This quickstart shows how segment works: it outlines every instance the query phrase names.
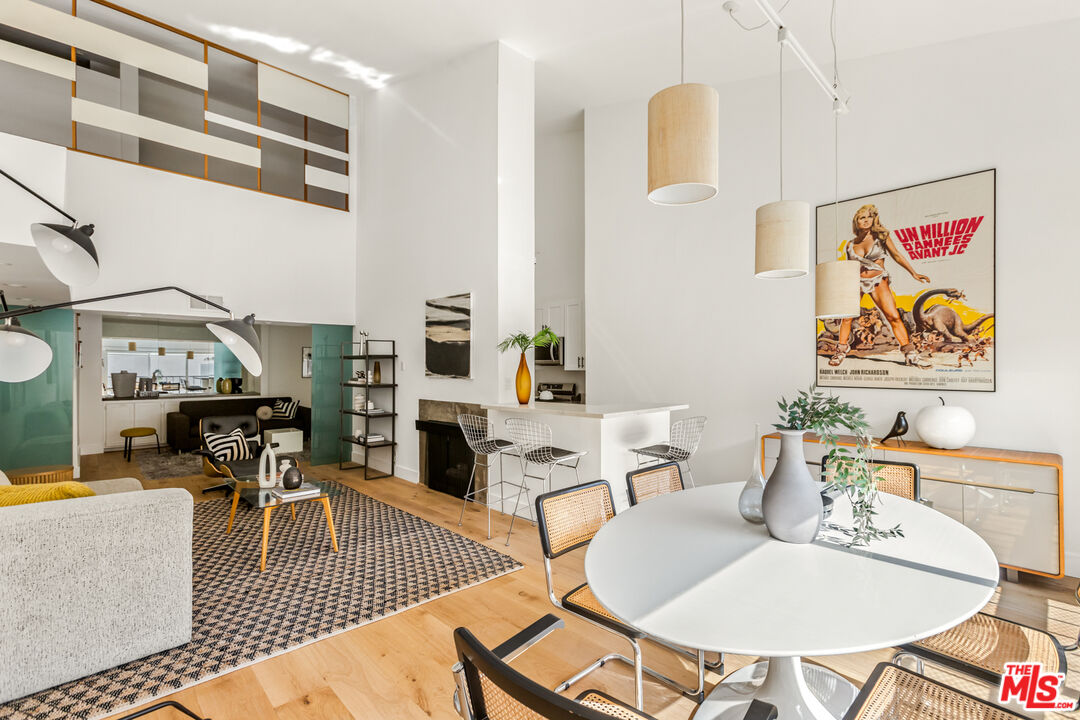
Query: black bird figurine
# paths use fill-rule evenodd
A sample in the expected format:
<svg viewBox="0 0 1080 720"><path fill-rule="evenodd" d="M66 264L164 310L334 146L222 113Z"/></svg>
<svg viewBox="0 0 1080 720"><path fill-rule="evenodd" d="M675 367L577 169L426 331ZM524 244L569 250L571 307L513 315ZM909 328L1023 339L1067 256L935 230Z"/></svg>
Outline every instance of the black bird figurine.
<svg viewBox="0 0 1080 720"><path fill-rule="evenodd" d="M909 431L909 424L906 418L906 413L900 410L897 415L892 428L886 436L880 441L883 446L887 440L895 437L897 440L897 448L905 444L901 437Z"/></svg>

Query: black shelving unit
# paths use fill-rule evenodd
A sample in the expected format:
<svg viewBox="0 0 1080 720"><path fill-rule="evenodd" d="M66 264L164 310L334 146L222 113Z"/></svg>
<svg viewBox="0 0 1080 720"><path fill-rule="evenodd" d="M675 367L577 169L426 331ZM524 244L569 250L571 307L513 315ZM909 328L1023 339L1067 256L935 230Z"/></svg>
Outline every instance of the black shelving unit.
<svg viewBox="0 0 1080 720"><path fill-rule="evenodd" d="M362 469L366 480L393 476L396 466L396 390L396 342L391 340L367 340L365 344L357 341L341 343L340 377L339 434L339 470ZM390 473L385 473L376 470L373 475L369 465L371 450L390 448ZM374 401L371 390L386 390L390 392L378 394L383 400L388 399L390 406L377 413L370 412L367 408L368 401ZM347 371L346 364L352 361L363 361L364 380L356 380L351 368ZM384 381L389 373L390 382L372 383L372 374L375 361L380 361L380 375ZM352 445L364 447L364 461L360 464L352 460ZM354 399L357 390L364 390L364 410L355 410ZM353 418L363 418L361 436L366 440L359 440L353 429ZM371 442L366 441L373 428L379 430L385 439ZM389 347L389 352L369 352L372 348L383 350ZM358 349L368 350L362 354Z"/></svg>

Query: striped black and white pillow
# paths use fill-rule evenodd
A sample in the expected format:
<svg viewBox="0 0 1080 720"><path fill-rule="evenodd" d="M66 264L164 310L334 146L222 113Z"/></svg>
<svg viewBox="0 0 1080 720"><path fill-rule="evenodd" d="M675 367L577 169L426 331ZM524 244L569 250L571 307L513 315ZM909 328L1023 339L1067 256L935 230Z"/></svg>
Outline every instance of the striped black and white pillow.
<svg viewBox="0 0 1080 720"><path fill-rule="evenodd" d="M294 418L300 401L286 401L278 399L274 401L272 419L281 419L290 420Z"/></svg>
<svg viewBox="0 0 1080 720"><path fill-rule="evenodd" d="M249 459L252 457L248 443L242 429L238 428L227 434L205 433L204 440L209 451L214 455L217 460L224 462Z"/></svg>

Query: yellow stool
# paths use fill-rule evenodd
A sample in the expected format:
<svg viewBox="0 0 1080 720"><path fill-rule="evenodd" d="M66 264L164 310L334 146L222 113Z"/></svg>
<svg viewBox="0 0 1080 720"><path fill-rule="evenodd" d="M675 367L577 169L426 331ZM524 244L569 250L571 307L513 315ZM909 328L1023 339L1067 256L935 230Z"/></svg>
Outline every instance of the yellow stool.
<svg viewBox="0 0 1080 720"><path fill-rule="evenodd" d="M157 447L157 451L160 455L160 443L156 429L151 427L134 427L125 429L120 432L120 436L124 438L124 456L126 461L130 462L133 448L132 446L134 438L154 436Z"/></svg>

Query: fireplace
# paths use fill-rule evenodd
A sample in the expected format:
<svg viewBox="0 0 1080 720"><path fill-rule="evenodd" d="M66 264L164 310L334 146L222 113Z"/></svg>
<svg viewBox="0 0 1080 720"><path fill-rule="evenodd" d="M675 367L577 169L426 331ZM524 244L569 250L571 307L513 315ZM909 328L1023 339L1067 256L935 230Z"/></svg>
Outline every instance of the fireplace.
<svg viewBox="0 0 1080 720"><path fill-rule="evenodd" d="M420 399L416 427L419 434L419 481L432 489L462 498L466 491L475 456L468 446L457 420L458 415L463 413L486 416L486 412L475 404ZM474 489L484 491L487 486L487 470L478 466L473 483ZM476 496L479 501L484 501L484 492Z"/></svg>
<svg viewBox="0 0 1080 720"><path fill-rule="evenodd" d="M473 455L458 424L431 420L417 420L416 425L417 429L426 434L425 462L426 472L426 484L433 490L446 493L463 499L468 487L469 478L473 464Z"/></svg>

